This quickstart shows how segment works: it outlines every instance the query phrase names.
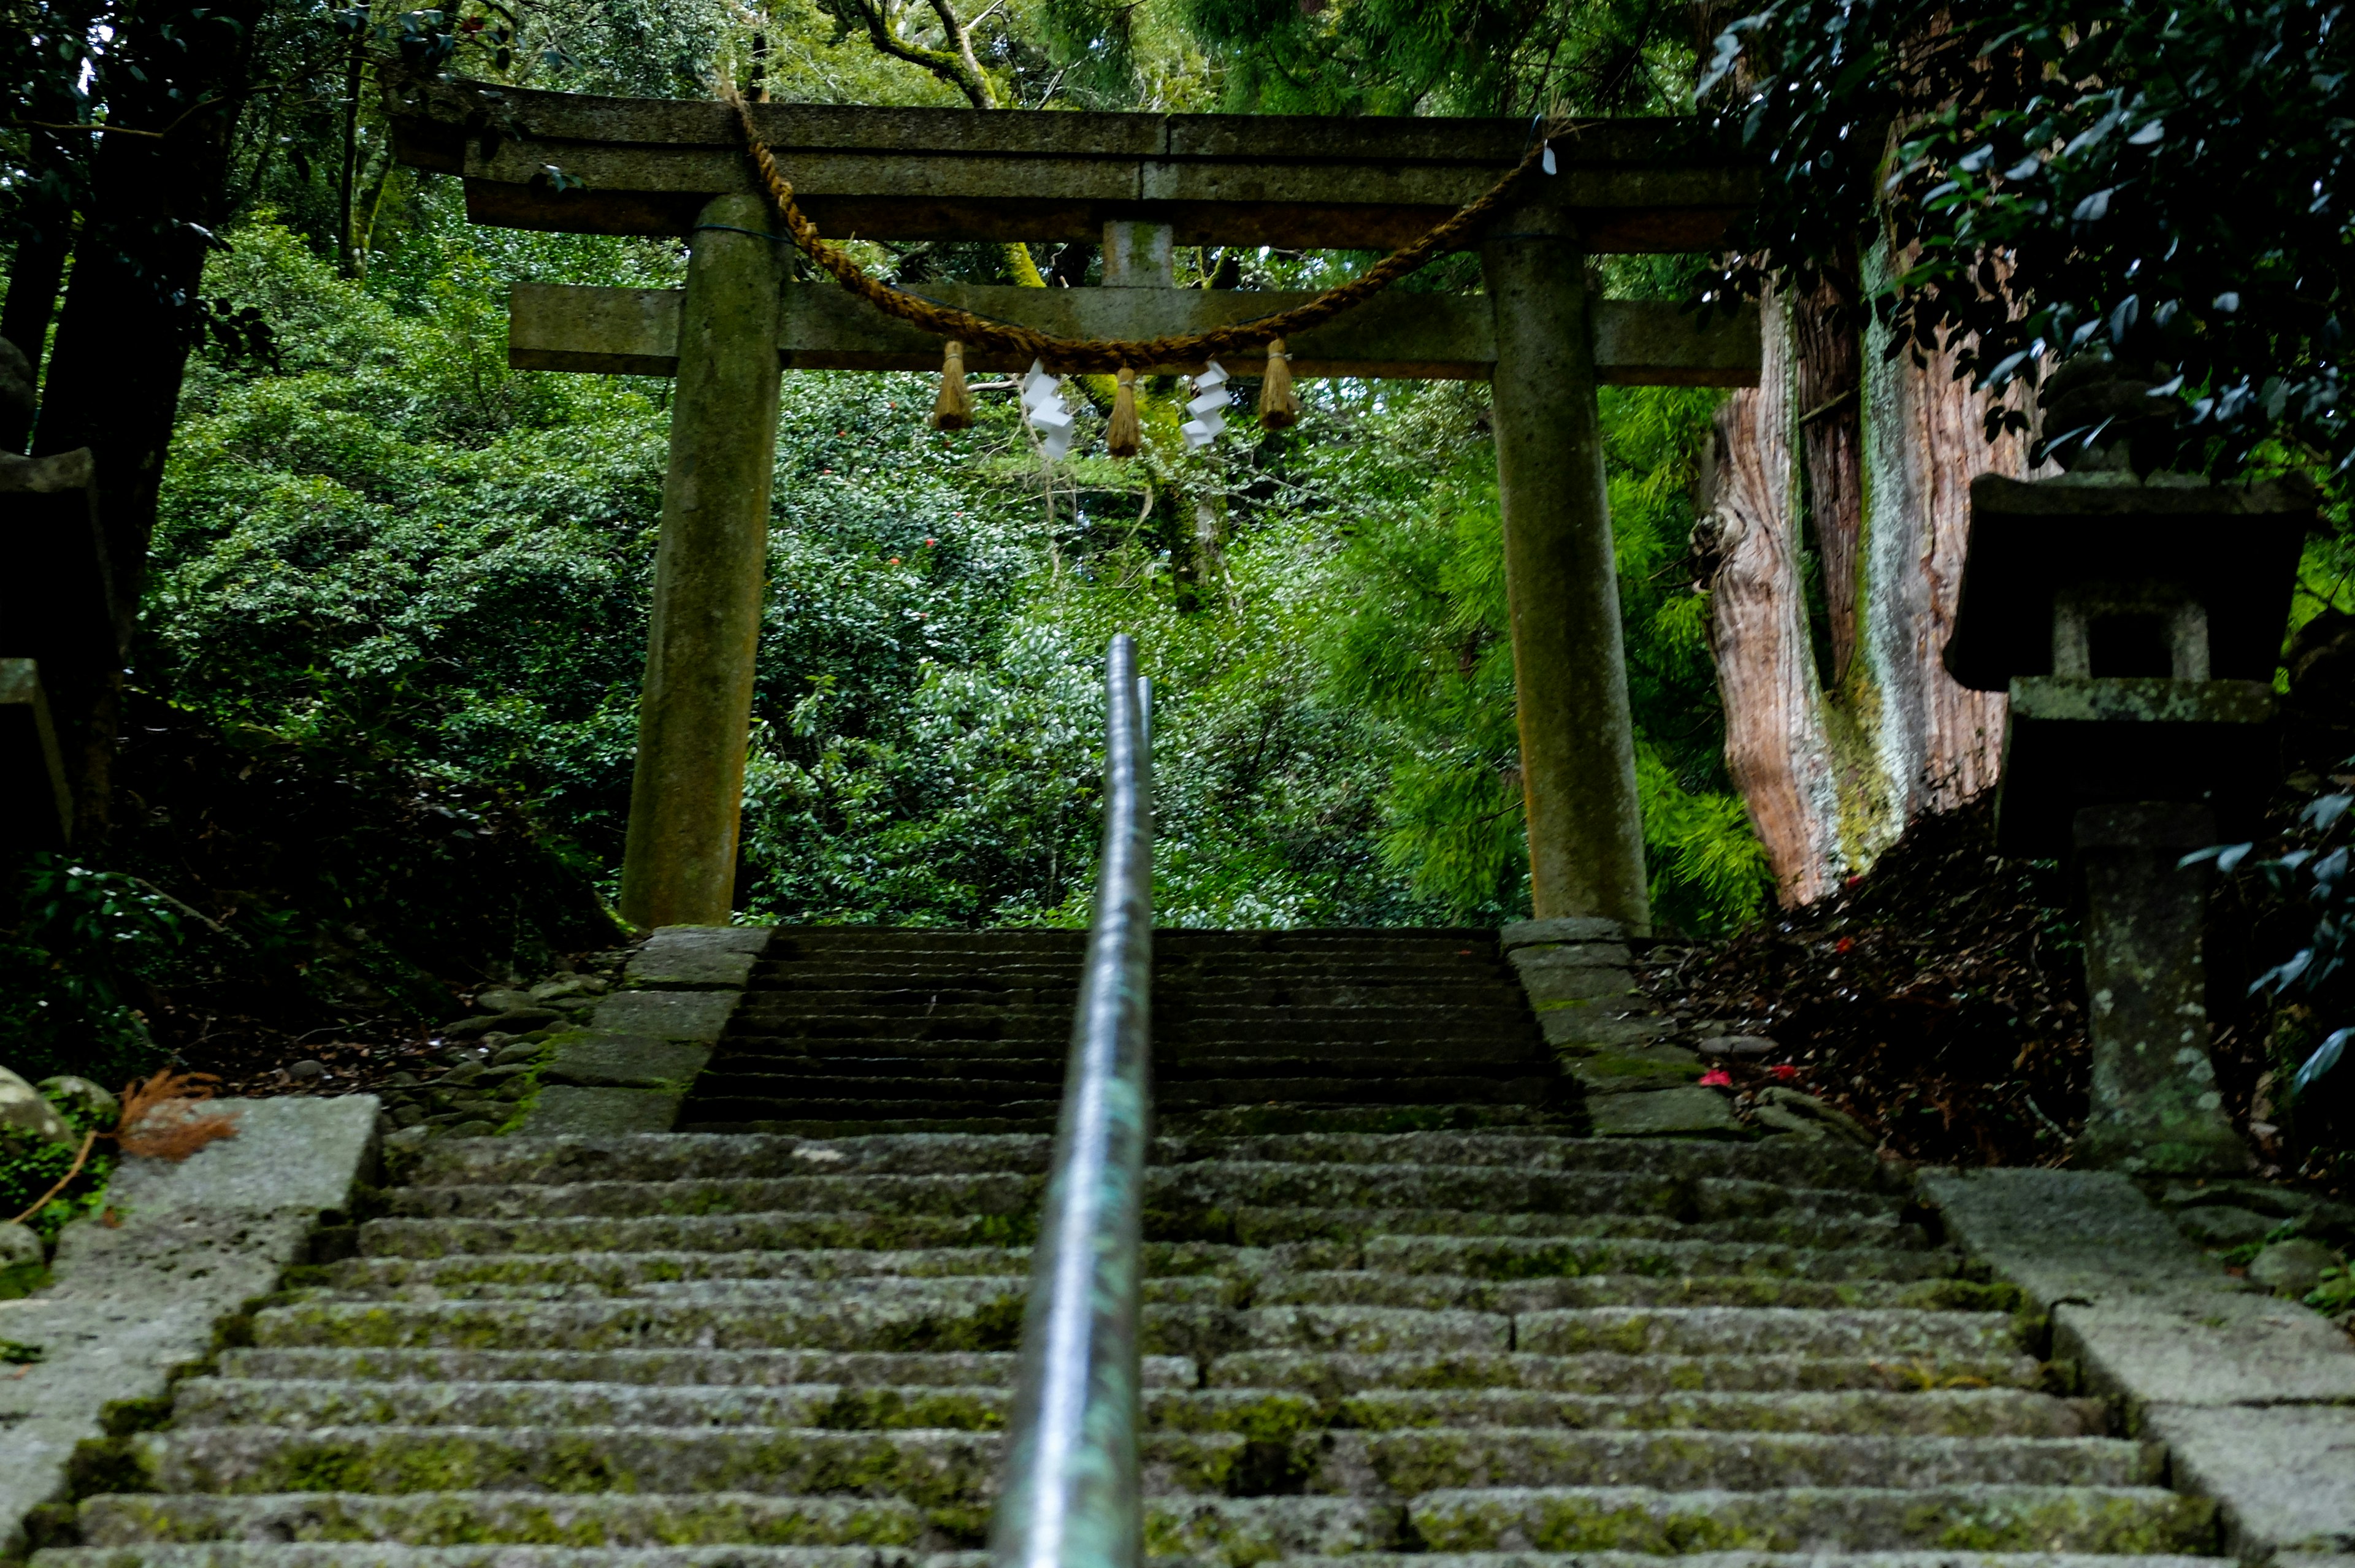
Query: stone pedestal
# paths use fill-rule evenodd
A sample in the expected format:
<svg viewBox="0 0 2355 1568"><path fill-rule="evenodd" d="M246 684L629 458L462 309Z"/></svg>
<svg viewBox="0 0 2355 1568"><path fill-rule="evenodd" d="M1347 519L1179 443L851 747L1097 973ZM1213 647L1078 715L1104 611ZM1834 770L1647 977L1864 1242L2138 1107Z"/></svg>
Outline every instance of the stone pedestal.
<svg viewBox="0 0 2355 1568"><path fill-rule="evenodd" d="M2210 1053L2201 939L2209 867L2178 865L2185 851L2215 842L2215 817L2207 806L2175 802L2085 807L2074 813L2073 838L2087 899L2085 946L2093 1072L2087 1123L2077 1149L2080 1162L2137 1175L2221 1175L2245 1172L2254 1162L2223 1112Z"/></svg>

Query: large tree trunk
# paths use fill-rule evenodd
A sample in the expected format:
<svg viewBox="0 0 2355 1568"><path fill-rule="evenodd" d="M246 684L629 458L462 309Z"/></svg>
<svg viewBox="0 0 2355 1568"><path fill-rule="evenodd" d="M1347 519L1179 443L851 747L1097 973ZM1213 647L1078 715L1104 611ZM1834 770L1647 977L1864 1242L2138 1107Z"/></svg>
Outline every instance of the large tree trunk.
<svg viewBox="0 0 2355 1568"><path fill-rule="evenodd" d="M1713 581L1712 642L1726 718L1728 763L1788 906L1812 901L1871 863L1917 814L1956 807L1996 782L2006 699L1958 687L1940 661L1952 624L1966 540L1968 482L1982 471L2025 475L2027 441L2009 435L1990 445L1982 435L1983 400L1954 378L1952 352L1890 359L1879 324L1866 325L1859 344L1826 341L1833 312L1820 294L1795 311L1770 298L1762 315L1765 356L1760 388L1733 394L1716 419L1714 480L1705 502L1719 560ZM1815 656L1806 605L1805 540L1814 533L1833 663L1828 684ZM1840 405L1840 380L1853 374L1856 396Z"/></svg>
<svg viewBox="0 0 2355 1568"><path fill-rule="evenodd" d="M260 0L199 5L186 0L144 0L119 17L103 84L112 132L101 138L42 398L32 451L38 456L87 446L93 451L101 526L125 640L144 582L147 549L186 364L198 324L197 292L210 236L221 223L234 123L245 98ZM77 822L104 832L121 670L116 667L91 713L73 716L74 735L59 735L77 782Z"/></svg>
<svg viewBox="0 0 2355 1568"><path fill-rule="evenodd" d="M1805 485L1804 500L1815 541L1832 653L1831 684L1836 688L1847 679L1858 639L1859 550L1863 521L1860 400L1862 377L1853 281L1827 279L1809 293L1794 299L1792 312L1795 400Z"/></svg>
<svg viewBox="0 0 2355 1568"><path fill-rule="evenodd" d="M82 179L90 135L35 127L27 130L26 149L30 182L19 193L15 222L17 232L5 304L0 304L0 335L23 352L37 386L49 328L73 242L75 207ZM51 124L73 123L79 105L74 93L74 69L88 58L79 48L71 62L50 53L46 70L34 78L22 110L23 120ZM43 20L61 37L84 39L90 37L91 6L80 3L49 6ZM17 453L27 449L32 425L31 411L0 412L0 450Z"/></svg>
<svg viewBox="0 0 2355 1568"><path fill-rule="evenodd" d="M1789 313L1784 297L1770 293L1760 304L1764 352L1759 388L1733 392L1716 420L1708 522L1717 560L1712 583L1711 641L1726 720L1726 757L1732 780L1743 797L1786 903L1808 902L1825 891L1825 876L1838 859L1838 802L1803 598L1795 453Z"/></svg>

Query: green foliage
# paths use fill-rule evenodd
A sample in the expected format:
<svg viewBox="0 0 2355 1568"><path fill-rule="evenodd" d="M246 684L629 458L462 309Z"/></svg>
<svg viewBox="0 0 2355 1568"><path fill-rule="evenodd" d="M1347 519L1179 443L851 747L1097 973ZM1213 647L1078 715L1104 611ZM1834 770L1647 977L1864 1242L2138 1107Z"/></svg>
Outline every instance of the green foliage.
<svg viewBox="0 0 2355 1568"><path fill-rule="evenodd" d="M2316 1288L2305 1297L2306 1304L2326 1314L2336 1316L2355 1310L2355 1264L2343 1264L2324 1272Z"/></svg>
<svg viewBox="0 0 2355 1568"><path fill-rule="evenodd" d="M1590 113L1661 112L1681 98L1692 73L1689 27L1678 8L1641 0L1555 0L1540 5L1509 5L1492 0L1338 0L1327 5L1289 0L1187 0L1193 30L1220 52L1230 108L1264 112L1339 114L1528 114L1559 110Z"/></svg>
<svg viewBox="0 0 2355 1568"><path fill-rule="evenodd" d="M2185 866L2212 860L2223 873L2243 869L2262 879L2278 895L2302 900L2317 912L2307 944L2259 975L2249 987L2251 993L2312 1000L2324 1012L2344 1018L2349 1007L2350 960L2355 957L2355 876L2350 875L2355 850L2347 842L2346 827L2355 794L2333 793L2316 797L2299 814L2302 842L2274 858L2248 861L2254 842L2209 848L2184 857ZM2290 1076L2287 1098L2294 1105L2321 1087L2342 1088L2330 1075L2339 1069L2355 1028L2339 1028L2325 1036Z"/></svg>
<svg viewBox="0 0 2355 1568"><path fill-rule="evenodd" d="M54 1105L73 1131L69 1141L51 1142L22 1131L0 1131L0 1223L13 1220L47 1194L71 1171L86 1134L112 1131L74 1104ZM53 1238L65 1224L99 1208L117 1158L102 1138L95 1144L71 1187L49 1202L29 1223L41 1236ZM42 1284L38 1278L19 1277L26 1290L13 1290L8 1271L0 1270L0 1300Z"/></svg>
<svg viewBox="0 0 2355 1568"><path fill-rule="evenodd" d="M1502 541L1492 454L1474 427L1483 411L1472 389L1439 388L1397 399L1402 411L1369 418L1359 442L1311 455L1309 472L1348 500L1356 517L1335 575L1356 587L1351 606L1318 650L1338 699L1384 722L1393 745L1382 847L1385 862L1423 897L1461 919L1506 920L1526 912L1528 896ZM1706 605L1677 572L1689 531L1689 458L1712 406L1710 397L1658 388L1605 391L1606 460L1639 748L1639 781L1657 912L1670 925L1700 932L1737 924L1755 912L1769 883L1763 855L1718 762L1714 678L1706 644Z"/></svg>
<svg viewBox="0 0 2355 1568"><path fill-rule="evenodd" d="M2097 349L2158 370L2189 456L2236 473L2276 433L2344 465L2355 459L2355 429L2340 411L2343 315L2351 282L2347 167L2355 148L2355 43L2334 0L2198 1L2179 5L2012 0L1957 8L1935 0L1784 0L1736 23L1719 39L1710 80L1728 139L1768 165L1767 197L1738 242L1722 286L1753 291L1770 270L1789 268L1805 287L1817 272L1852 273L1854 250L1885 221L1903 266L1884 303L1897 345L1955 341L1961 369L1989 389L2036 378L2046 358Z"/></svg>
<svg viewBox="0 0 2355 1568"><path fill-rule="evenodd" d="M63 1072L89 1077L111 1087L154 1067L158 1056L137 1007L153 983L172 977L197 957L202 933L173 901L136 877L92 869L62 855L32 856L13 880L19 902L0 938L0 1040L6 1040L6 1065L29 1082Z"/></svg>

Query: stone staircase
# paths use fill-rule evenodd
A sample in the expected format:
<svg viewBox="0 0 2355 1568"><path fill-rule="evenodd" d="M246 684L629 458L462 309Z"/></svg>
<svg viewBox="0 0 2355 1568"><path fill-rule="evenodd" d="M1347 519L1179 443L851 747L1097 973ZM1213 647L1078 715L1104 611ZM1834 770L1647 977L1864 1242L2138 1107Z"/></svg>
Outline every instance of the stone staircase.
<svg viewBox="0 0 2355 1568"><path fill-rule="evenodd" d="M1857 1568L2157 1568L2215 1551L2213 1505L2165 1488L2162 1450L2111 1436L2105 1406L2051 1393L2010 1289L1978 1281L1867 1152L1829 1139L1583 1138L1486 933L1169 933L1159 953L1163 1124L1148 1189L1145 1467L1149 1553L1219 1568L1628 1568L1676 1555L1710 1568L1853 1557ZM429 1143L340 1260L263 1308L210 1372L181 1382L168 1426L132 1437L35 1568L976 1568L986 1528L1078 948L1071 937L781 933L686 1112L706 1132Z"/></svg>
<svg viewBox="0 0 2355 1568"><path fill-rule="evenodd" d="M1482 930L1241 932L1172 930L1156 933L1154 1000L1156 1103L1163 1128L1404 1130L1480 1125L1573 1125L1578 1113L1541 1040L1520 981L1500 954L1496 932ZM1084 933L812 928L779 931L758 964L719 1046L681 1115L684 1130L837 1136L887 1132L1052 1132L1060 1094Z"/></svg>

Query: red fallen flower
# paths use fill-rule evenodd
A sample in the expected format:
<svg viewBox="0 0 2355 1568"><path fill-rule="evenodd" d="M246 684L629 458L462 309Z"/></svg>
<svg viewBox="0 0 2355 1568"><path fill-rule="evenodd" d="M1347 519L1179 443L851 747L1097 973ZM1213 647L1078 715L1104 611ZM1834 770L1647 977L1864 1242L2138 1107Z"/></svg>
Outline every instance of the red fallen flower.
<svg viewBox="0 0 2355 1568"><path fill-rule="evenodd" d="M932 537L927 537L922 541L925 547L933 547L938 543L937 539Z"/></svg>
<svg viewBox="0 0 2355 1568"><path fill-rule="evenodd" d="M1834 946L1835 953L1843 955L1850 951L1854 944L1852 938L1843 936L1836 940Z"/></svg>
<svg viewBox="0 0 2355 1568"><path fill-rule="evenodd" d="M1777 1064L1771 1068L1772 1074L1779 1080L1787 1082L1797 1077L1798 1069L1793 1064Z"/></svg>
<svg viewBox="0 0 2355 1568"><path fill-rule="evenodd" d="M1732 1080L1729 1073L1723 1069L1712 1069L1702 1075L1698 1082L1700 1086L1709 1087L1732 1087Z"/></svg>

